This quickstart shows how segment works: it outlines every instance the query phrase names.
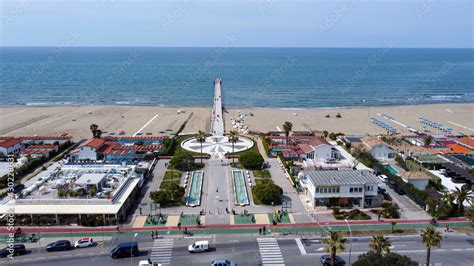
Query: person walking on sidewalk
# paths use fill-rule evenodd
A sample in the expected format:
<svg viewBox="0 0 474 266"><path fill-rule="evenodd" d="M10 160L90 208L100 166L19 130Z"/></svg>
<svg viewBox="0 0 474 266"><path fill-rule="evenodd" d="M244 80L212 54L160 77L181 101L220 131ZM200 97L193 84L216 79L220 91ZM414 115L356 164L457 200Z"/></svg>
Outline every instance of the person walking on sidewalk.
<svg viewBox="0 0 474 266"><path fill-rule="evenodd" d="M158 240L159 237L158 232L159 231L155 230L155 236Z"/></svg>
<svg viewBox="0 0 474 266"><path fill-rule="evenodd" d="M151 237L153 241L155 238L155 236L154 231L151 231Z"/></svg>

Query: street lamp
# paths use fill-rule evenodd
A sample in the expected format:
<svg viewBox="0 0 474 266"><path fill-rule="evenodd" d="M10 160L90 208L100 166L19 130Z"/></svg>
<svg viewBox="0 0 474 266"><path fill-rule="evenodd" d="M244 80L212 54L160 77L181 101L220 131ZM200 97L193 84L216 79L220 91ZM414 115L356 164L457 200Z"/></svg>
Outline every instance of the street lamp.
<svg viewBox="0 0 474 266"><path fill-rule="evenodd" d="M348 227L350 233L349 250L349 261L348 265L351 265L351 256L352 240L352 234L350 226L350 224L349 224L347 219L344 219Z"/></svg>
<svg viewBox="0 0 474 266"><path fill-rule="evenodd" d="M130 260L130 265L132 266L133 264L133 259L132 261L133 257L133 244L132 244ZM135 233L132 239L132 243L134 242L136 237L137 237L138 233Z"/></svg>

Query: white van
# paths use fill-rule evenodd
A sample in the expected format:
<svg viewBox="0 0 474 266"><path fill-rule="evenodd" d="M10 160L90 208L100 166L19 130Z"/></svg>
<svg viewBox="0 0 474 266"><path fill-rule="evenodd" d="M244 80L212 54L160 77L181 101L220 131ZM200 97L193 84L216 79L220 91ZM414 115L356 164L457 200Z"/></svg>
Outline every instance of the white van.
<svg viewBox="0 0 474 266"><path fill-rule="evenodd" d="M142 260L139 262L139 266L161 266L163 265L156 262L152 262L148 260Z"/></svg>
<svg viewBox="0 0 474 266"><path fill-rule="evenodd" d="M197 241L191 245L188 246L188 251L191 253L205 252L209 251L209 242L207 241Z"/></svg>

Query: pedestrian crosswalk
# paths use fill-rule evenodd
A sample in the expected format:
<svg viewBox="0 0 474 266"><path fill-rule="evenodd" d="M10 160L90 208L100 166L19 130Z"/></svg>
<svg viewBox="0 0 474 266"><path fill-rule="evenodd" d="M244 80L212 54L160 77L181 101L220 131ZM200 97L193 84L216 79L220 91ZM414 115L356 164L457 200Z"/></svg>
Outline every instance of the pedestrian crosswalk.
<svg viewBox="0 0 474 266"><path fill-rule="evenodd" d="M150 257L151 260L160 264L167 265L171 264L171 260L172 254L173 249L174 239L155 239L153 245Z"/></svg>
<svg viewBox="0 0 474 266"><path fill-rule="evenodd" d="M263 266L264 265L274 265L272 266L280 265L284 265L284 260L278 243L276 239L274 238L257 238L257 240L262 261Z"/></svg>

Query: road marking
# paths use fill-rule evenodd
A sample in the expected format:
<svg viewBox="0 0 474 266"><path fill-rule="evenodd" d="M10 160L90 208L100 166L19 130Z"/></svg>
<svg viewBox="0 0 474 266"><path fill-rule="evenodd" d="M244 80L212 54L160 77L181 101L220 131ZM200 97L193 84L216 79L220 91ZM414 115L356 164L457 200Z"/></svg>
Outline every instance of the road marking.
<svg viewBox="0 0 474 266"><path fill-rule="evenodd" d="M471 131L474 131L474 129L461 125L450 121L447 122L454 125L455 125L459 127L461 127L467 129Z"/></svg>
<svg viewBox="0 0 474 266"><path fill-rule="evenodd" d="M154 261L160 264L171 264L172 251L174 242L174 239L155 239L153 245L150 256Z"/></svg>
<svg viewBox="0 0 474 266"><path fill-rule="evenodd" d="M298 238L295 239L297 245L299 249L301 254L304 255L308 254L307 253L300 239Z"/></svg>
<svg viewBox="0 0 474 266"><path fill-rule="evenodd" d="M139 133L145 128L155 119L160 115L158 114L157 114L152 118L141 128L136 132L134 133L133 137L134 137Z"/></svg>
<svg viewBox="0 0 474 266"><path fill-rule="evenodd" d="M257 241L262 262L263 265L284 265L284 261L278 242L275 238L257 238Z"/></svg>

